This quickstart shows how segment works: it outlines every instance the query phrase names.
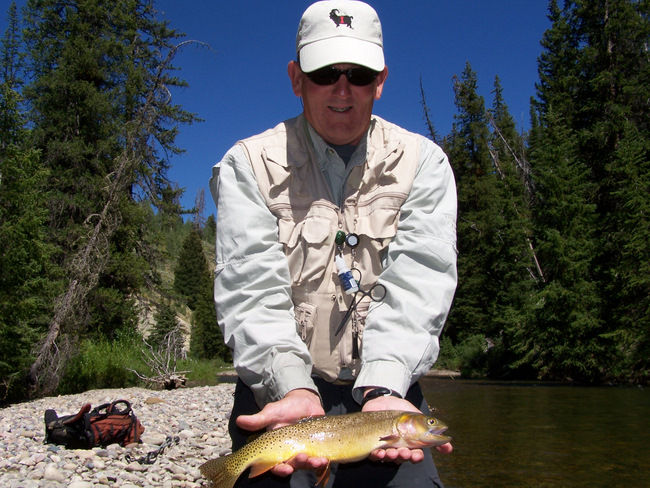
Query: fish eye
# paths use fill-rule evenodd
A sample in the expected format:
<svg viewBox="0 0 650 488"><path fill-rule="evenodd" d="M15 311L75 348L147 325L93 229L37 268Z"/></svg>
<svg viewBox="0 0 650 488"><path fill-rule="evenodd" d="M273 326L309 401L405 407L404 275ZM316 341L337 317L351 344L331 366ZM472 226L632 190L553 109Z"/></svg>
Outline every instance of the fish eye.
<svg viewBox="0 0 650 488"><path fill-rule="evenodd" d="M429 420L428 418L427 424L430 426L434 426L436 423L436 419L430 418Z"/></svg>

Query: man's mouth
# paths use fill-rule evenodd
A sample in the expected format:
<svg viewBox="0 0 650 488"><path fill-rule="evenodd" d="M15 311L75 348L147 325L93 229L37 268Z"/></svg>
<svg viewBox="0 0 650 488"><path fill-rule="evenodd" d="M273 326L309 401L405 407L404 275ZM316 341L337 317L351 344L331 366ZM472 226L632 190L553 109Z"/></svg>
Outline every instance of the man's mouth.
<svg viewBox="0 0 650 488"><path fill-rule="evenodd" d="M351 106L343 107L338 107L330 106L329 108L334 111L337 112L342 113L347 111L351 109L352 108Z"/></svg>

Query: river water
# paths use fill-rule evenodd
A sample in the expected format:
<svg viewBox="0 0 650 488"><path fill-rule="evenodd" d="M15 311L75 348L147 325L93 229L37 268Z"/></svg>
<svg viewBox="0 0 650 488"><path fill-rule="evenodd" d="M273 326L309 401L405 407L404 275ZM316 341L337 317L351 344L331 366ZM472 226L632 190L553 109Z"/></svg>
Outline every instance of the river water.
<svg viewBox="0 0 650 488"><path fill-rule="evenodd" d="M541 383L518 383L426 378L420 380L428 402L435 410L435 415L448 424L454 450L449 456L433 451L440 475L447 488L493 487L650 487L650 388L620 387L580 387Z"/></svg>

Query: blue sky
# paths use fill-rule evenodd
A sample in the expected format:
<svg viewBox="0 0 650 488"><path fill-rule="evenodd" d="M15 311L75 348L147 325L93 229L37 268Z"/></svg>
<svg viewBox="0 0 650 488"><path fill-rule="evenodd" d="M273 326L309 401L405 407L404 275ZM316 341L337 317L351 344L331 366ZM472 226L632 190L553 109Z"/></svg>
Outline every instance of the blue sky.
<svg viewBox="0 0 650 488"><path fill-rule="evenodd" d="M237 140L260 132L301 112L300 100L293 95L286 72L287 63L295 57L295 35L300 17L311 1L287 0L234 0L226 2L211 0L155 0L162 19L187 37L210 45L211 49L189 45L176 56L177 74L191 84L189 88L173 91L173 102L203 118L205 122L183 127L176 143L187 151L182 155L173 157L169 177L185 189L182 205L192 207L199 189L205 189L205 216L216 212L208 187L211 168ZM419 85L421 78L436 129L442 136L450 133L455 112L452 77L461 73L468 61L477 74L480 94L484 96L487 106L491 106L494 77L498 75L504 90L504 97L519 126L525 129L528 125L529 98L534 95L537 79L537 58L541 52L540 39L549 26L546 0L367 0L378 12L383 27L386 62L390 72L382 97L375 105L375 113L413 132L425 133ZM6 15L2 15L1 32L6 28Z"/></svg>

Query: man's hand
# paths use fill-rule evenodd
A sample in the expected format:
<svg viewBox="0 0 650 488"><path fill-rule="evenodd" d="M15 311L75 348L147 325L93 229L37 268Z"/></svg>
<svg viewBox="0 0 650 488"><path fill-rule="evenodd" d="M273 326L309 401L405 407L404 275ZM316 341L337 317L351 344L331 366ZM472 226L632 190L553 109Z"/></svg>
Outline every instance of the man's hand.
<svg viewBox="0 0 650 488"><path fill-rule="evenodd" d="M413 463L420 463L424 458L424 454L421 449L397 448L390 448L386 449L377 449L371 453L370 459L378 461L392 461L398 463L409 461ZM363 406L362 411L366 412L375 411L394 410L411 411L421 413L414 405L407 400L391 396L384 396L370 400ZM437 451L448 454L452 452L453 448L450 442L440 446L436 446Z"/></svg>
<svg viewBox="0 0 650 488"><path fill-rule="evenodd" d="M240 428L250 431L265 429L270 430L294 423L303 418L307 417L320 416L325 414L318 395L313 391L305 389L297 389L289 392L281 400L267 404L259 413L252 415L241 415L235 421ZM276 465L271 471L275 474L281 476L289 476L297 469L310 469L317 470L327 466L328 460L322 457L311 458L305 454L299 454L287 462Z"/></svg>

